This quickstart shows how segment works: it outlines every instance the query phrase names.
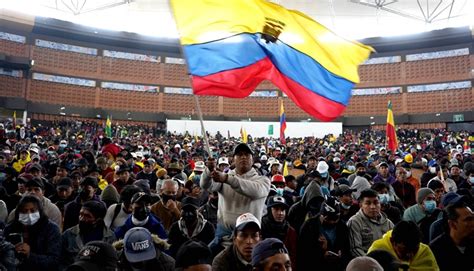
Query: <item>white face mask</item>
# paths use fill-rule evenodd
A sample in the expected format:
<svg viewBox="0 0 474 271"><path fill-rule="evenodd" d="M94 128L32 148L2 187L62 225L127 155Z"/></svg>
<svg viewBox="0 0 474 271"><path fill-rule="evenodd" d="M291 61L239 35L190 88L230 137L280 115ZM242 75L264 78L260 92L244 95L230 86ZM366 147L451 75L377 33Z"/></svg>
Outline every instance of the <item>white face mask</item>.
<svg viewBox="0 0 474 271"><path fill-rule="evenodd" d="M429 170L431 174L436 174L436 168L434 167L429 167Z"/></svg>
<svg viewBox="0 0 474 271"><path fill-rule="evenodd" d="M411 171L407 171L406 173L406 177L409 178L411 177Z"/></svg>
<svg viewBox="0 0 474 271"><path fill-rule="evenodd" d="M21 213L20 212L19 217L18 219L21 224L29 226L36 224L40 218L40 216L39 211L36 212L27 214Z"/></svg>
<svg viewBox="0 0 474 271"><path fill-rule="evenodd" d="M132 215L132 223L136 226L141 226L145 225L148 221L149 217L145 218L147 219L141 220L141 221L137 219Z"/></svg>

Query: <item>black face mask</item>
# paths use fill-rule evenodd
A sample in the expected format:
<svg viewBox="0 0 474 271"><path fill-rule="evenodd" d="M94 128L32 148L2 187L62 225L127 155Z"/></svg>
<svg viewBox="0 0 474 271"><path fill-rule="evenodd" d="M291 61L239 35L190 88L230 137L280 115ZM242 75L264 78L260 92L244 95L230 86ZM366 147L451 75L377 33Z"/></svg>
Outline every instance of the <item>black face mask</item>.
<svg viewBox="0 0 474 271"><path fill-rule="evenodd" d="M79 196L82 200L86 200L90 198L90 191L88 190L82 190L79 192Z"/></svg>
<svg viewBox="0 0 474 271"><path fill-rule="evenodd" d="M176 195L172 195L172 196L170 195L162 194L161 197L164 203L165 203L165 205L168 200L172 200L175 201L176 199Z"/></svg>
<svg viewBox="0 0 474 271"><path fill-rule="evenodd" d="M358 170L357 175L363 177L361 176L365 176L366 172L364 171L359 171Z"/></svg>
<svg viewBox="0 0 474 271"><path fill-rule="evenodd" d="M79 227L80 233L86 234L92 232L95 228L95 224L88 223L83 221L79 221Z"/></svg>
<svg viewBox="0 0 474 271"><path fill-rule="evenodd" d="M197 220L197 215L196 211L188 210L184 211L183 210L182 216L183 220L188 224L191 224Z"/></svg>
<svg viewBox="0 0 474 271"><path fill-rule="evenodd" d="M133 216L138 220L141 221L145 220L148 216L149 215L149 211L148 208L142 208L138 210L136 210L133 212Z"/></svg>
<svg viewBox="0 0 474 271"><path fill-rule="evenodd" d="M218 198L211 198L209 201L211 205L212 203L212 205L217 207L218 205Z"/></svg>

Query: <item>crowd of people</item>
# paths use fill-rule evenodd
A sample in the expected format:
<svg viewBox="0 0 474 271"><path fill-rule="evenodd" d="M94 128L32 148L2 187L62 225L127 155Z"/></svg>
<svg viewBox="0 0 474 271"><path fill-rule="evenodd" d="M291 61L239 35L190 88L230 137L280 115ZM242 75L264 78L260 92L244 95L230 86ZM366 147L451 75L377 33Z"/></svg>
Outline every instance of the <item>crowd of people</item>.
<svg viewBox="0 0 474 271"><path fill-rule="evenodd" d="M70 121L31 126L17 126L0 122L0 270L9 270L299 270L474 270L474 151L474 134L470 132L456 132L444 130L398 130L398 150L386 150L384 131L346 131L341 135L328 135L323 138L287 138L285 145L272 138L234 138L208 134L209 146L201 137L160 132L148 127L114 126L109 136L101 125L90 122Z"/></svg>

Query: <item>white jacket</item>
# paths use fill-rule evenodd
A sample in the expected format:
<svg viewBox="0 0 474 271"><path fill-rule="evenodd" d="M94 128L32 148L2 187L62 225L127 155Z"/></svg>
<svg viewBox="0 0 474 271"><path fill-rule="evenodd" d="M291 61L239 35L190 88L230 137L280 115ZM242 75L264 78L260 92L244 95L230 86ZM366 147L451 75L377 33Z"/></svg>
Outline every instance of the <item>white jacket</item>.
<svg viewBox="0 0 474 271"><path fill-rule="evenodd" d="M209 170L206 168L202 175L200 182L200 186L210 192L217 191L219 194L217 219L219 223L230 229L234 229L237 217L244 213L251 212L260 222L265 208L265 202L270 190L270 179L264 176L258 175L257 171L253 168L249 171L242 175L238 175L234 170L229 171L227 183L223 183L215 182L211 179Z"/></svg>

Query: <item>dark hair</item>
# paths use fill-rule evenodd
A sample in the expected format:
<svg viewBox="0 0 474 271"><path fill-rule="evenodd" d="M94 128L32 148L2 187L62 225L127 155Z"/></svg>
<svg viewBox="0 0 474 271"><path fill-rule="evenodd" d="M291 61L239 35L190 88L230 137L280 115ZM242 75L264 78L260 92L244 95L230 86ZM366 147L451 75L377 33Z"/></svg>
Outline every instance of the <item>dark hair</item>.
<svg viewBox="0 0 474 271"><path fill-rule="evenodd" d="M297 179L296 178L296 177L292 175L288 175L283 178L285 178L285 182L290 182Z"/></svg>
<svg viewBox="0 0 474 271"><path fill-rule="evenodd" d="M381 250L374 250L367 254L367 256L372 258L376 260L383 268L384 271L397 271L399 270L399 266L395 257L389 252L385 250L379 249Z"/></svg>
<svg viewBox="0 0 474 271"><path fill-rule="evenodd" d="M31 195L26 195L22 197L16 207L15 212L15 221L18 221L19 215L22 208L28 203L32 203L36 205L40 214L40 219L48 219L44 212L42 204L39 198L35 196Z"/></svg>
<svg viewBox="0 0 474 271"><path fill-rule="evenodd" d="M421 232L416 224L412 221L403 221L403 220L398 223L394 227L392 232L392 236L391 240L395 243L402 243L410 249L414 249L418 248L420 241L421 243L422 236Z"/></svg>
<svg viewBox="0 0 474 271"><path fill-rule="evenodd" d="M362 191L361 192L361 193L358 200L361 202L362 202L364 198L374 198L378 197L378 192L372 189L366 189Z"/></svg>
<svg viewBox="0 0 474 271"><path fill-rule="evenodd" d="M381 189L385 189L389 190L389 188L387 184L383 182L377 182L379 183L375 183L371 186L371 190L372 189L378 192L379 191L383 190Z"/></svg>
<svg viewBox="0 0 474 271"><path fill-rule="evenodd" d="M460 209L465 207L469 207L468 206L463 200L455 200L455 202L448 205L445 209L446 216L448 220L452 220L453 221L458 219L459 217L459 213L455 210Z"/></svg>
<svg viewBox="0 0 474 271"><path fill-rule="evenodd" d="M133 195L139 192L143 192L143 190L139 187L135 185L126 185L123 189L120 195L120 202L127 204L130 204L132 199Z"/></svg>

